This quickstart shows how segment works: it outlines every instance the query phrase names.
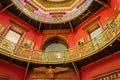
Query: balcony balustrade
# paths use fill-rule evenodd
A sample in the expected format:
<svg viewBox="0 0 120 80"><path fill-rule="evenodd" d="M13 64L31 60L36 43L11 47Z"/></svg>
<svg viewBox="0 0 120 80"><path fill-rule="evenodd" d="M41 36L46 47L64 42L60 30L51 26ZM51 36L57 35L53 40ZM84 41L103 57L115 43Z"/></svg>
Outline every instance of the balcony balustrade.
<svg viewBox="0 0 120 80"><path fill-rule="evenodd" d="M62 51L51 51L47 52L43 51L38 51L31 49L25 47L17 44L15 44L5 39L4 37L0 37L0 50L1 54L3 54L10 57L17 59L19 59L25 61L29 61L35 63L52 64L65 63L74 61L82 59L92 55L103 49L109 45L114 41L120 37L120 12L110 23L106 24L106 26L107 28L100 34L96 37L94 38L90 41L81 46L77 46L76 48L64 50Z"/></svg>

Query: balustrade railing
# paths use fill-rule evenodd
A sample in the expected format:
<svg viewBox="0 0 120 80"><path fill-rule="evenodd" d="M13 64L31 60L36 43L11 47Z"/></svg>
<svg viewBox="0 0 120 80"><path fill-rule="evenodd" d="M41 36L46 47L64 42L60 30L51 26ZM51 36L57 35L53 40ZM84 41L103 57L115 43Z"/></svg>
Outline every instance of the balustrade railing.
<svg viewBox="0 0 120 80"><path fill-rule="evenodd" d="M95 54L98 49L100 50L101 48L101 51L103 47L106 47L106 45L110 45L114 39L118 36L119 36L120 30L120 13L119 13L114 20L110 23L106 25L107 28L100 34L96 37L90 41L81 46L77 46L76 48L60 51L48 51L50 52L42 51L38 51L24 47L25 46L18 45L11 42L2 37L0 37L0 48L1 54L3 54L8 55L12 57L14 56L14 58L26 60L26 61L29 60L32 62L43 63L47 64L52 63L50 64L57 63L55 64L60 63L61 63L73 61L78 60L82 58L84 58L91 55Z"/></svg>

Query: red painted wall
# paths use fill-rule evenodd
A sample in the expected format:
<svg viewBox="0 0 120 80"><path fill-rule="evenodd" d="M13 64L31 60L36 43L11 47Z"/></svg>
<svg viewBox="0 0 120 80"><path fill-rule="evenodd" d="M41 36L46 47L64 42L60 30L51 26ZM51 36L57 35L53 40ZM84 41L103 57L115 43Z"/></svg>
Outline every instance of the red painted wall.
<svg viewBox="0 0 120 80"><path fill-rule="evenodd" d="M67 44L69 44L69 48L74 48L76 45L75 37L75 33L73 31L69 31L68 36L69 43Z"/></svg>
<svg viewBox="0 0 120 80"><path fill-rule="evenodd" d="M25 38L32 40L36 45L34 46L35 48L35 50L39 50L40 48L41 43L43 35L43 33L42 32L38 34L36 29L34 28L28 24L17 18L16 17L11 15L6 12L2 12L1 14L0 12L0 24L1 24L5 27L7 28L10 24L10 20L12 20L23 27L28 30L25 35L22 41L23 42Z"/></svg>
<svg viewBox="0 0 120 80"><path fill-rule="evenodd" d="M120 9L120 0L110 0L109 2L112 9L117 13Z"/></svg>
<svg viewBox="0 0 120 80"><path fill-rule="evenodd" d="M104 73L120 68L120 52L117 54L115 54L111 56L99 61L94 63L95 64L91 64L88 66L84 67L80 70L81 76L81 80L93 80L93 78L91 77ZM111 0L109 1L110 7L111 8L105 8L100 11L80 25L79 26L76 30L75 33L75 37L76 41L80 40L82 38L86 38L86 35L84 35L84 32L81 28L83 27L92 21L96 16L100 16L99 21L103 28L105 27L104 25L111 20L112 20L112 19L117 13L119 9L120 11L120 0ZM77 77L75 77L74 80L77 80Z"/></svg>
<svg viewBox="0 0 120 80"><path fill-rule="evenodd" d="M41 44L42 45L43 33L43 32L39 32L41 33L37 34L35 40L36 38L35 45L34 49L37 50L41 50L42 48Z"/></svg>
<svg viewBox="0 0 120 80"><path fill-rule="evenodd" d="M20 67L17 66L7 62L0 60L0 75L3 75L9 77L9 80L24 80L25 70L24 68Z"/></svg>
<svg viewBox="0 0 120 80"><path fill-rule="evenodd" d="M77 42L82 38L84 38L85 42L87 41L86 36L84 33L84 32L81 28L88 24L89 23L97 16L101 17L99 18L99 22L100 22L103 27L105 27L102 25L106 25L104 24L109 21L115 16L118 11L118 10L120 7L120 1L118 0L111 0L109 1L110 7L108 8L104 8L100 11L96 13L96 14L92 16L87 20L80 25L78 27L75 31L74 35L70 32L68 33L69 47L72 48L76 46L76 42ZM8 27L10 23L10 19L14 21L28 30L28 32L26 33L24 38L23 39L27 38L30 39L35 43L34 48L36 50L40 50L41 48L41 44L43 36L43 33L42 32L38 34L36 29L31 26L28 24L15 17L11 15L6 12L2 12L1 14L0 12L0 23L4 25L6 27Z"/></svg>
<svg viewBox="0 0 120 80"><path fill-rule="evenodd" d="M116 54L113 54L113 55L106 58L97 62L95 62L95 63L88 66L82 68L80 72L81 72L81 80L93 80L93 78L92 77L97 75L111 71L116 69L120 68L120 52Z"/></svg>
<svg viewBox="0 0 120 80"><path fill-rule="evenodd" d="M109 4L110 7L106 8L104 8L98 12L94 15L92 16L87 20L78 26L76 30L75 31L75 36L76 42L80 40L82 38L84 38L85 42L87 41L86 36L84 33L84 30L83 32L82 28L91 22L98 16L100 17L99 20L100 24L103 28L106 26L104 26L108 21L112 20L115 15L117 14L118 10L120 7L120 1L118 0L110 0L109 2L110 6Z"/></svg>
<svg viewBox="0 0 120 80"><path fill-rule="evenodd" d="M110 8L105 8L98 12L93 16L80 25L78 27L75 31L75 33L74 33L71 31L69 32L68 37L69 43L69 47L72 48L76 46L76 42L80 40L81 38L85 38L86 37L83 30L81 28L83 27L92 21L96 16L100 16L99 20L102 26L106 24L105 23L109 21L115 16L118 11L118 10L120 7L120 0L111 0L109 1L110 5ZM115 69L120 68L120 53L118 54L116 54L100 61L96 62L95 63L85 67L80 70L81 74L81 80L93 80L92 77L97 75L100 74L107 72L108 72ZM8 27L10 23L10 20L13 20L14 21L28 30L29 31L25 34L25 38L28 38L34 41L35 43L34 49L37 50L39 50L41 48L41 44L43 36L43 33L42 32L38 34L36 29L35 29L31 26L26 23L25 23L19 19L11 15L6 12L2 12L1 14L0 12L0 22L4 27ZM25 69L21 68L6 62L0 61L0 74L2 74L7 76L11 79L9 80L23 80L25 72ZM74 80L77 80L76 76Z"/></svg>

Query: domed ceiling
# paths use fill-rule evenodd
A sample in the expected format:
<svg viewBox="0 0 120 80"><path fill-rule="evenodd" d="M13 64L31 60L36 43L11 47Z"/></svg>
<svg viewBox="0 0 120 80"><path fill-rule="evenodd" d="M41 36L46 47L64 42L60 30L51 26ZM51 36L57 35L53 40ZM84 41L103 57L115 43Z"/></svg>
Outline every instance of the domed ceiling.
<svg viewBox="0 0 120 80"><path fill-rule="evenodd" d="M5 10L9 13L13 15L18 18L34 27L39 30L62 29L74 29L83 22L89 18L100 10L107 4L109 0L0 0L0 12ZM92 56L75 62L79 67L82 67L91 63L93 63L98 60L102 58L108 56L106 55L111 55L116 52L119 51L119 41L114 41L116 42L112 43L112 46L109 46L102 51L98 52L99 53ZM27 62L17 60L10 57L6 56L2 54L0 54L0 59L2 59L14 64L16 64L20 66L26 67L28 64ZM67 17L67 16L71 17L72 16L70 15L76 16L74 18L69 18L69 20L58 22L50 22L42 21L41 17L46 17L48 20L49 16L51 19L54 18L58 19L62 17ZM80 6L84 5L87 1L89 2L86 8L84 7L82 7L83 11L81 13L76 14L78 12L80 7ZM30 69L33 67L43 66L40 64L34 64L32 63L31 62L29 70ZM72 63L65 63L65 65L63 64L54 65L54 66L58 66L62 65L65 66L69 66L73 67L74 66L70 64ZM33 14L31 15L37 14L40 18L40 20L38 20L35 18L29 15L29 14ZM101 56L101 53L105 53L107 54L102 54ZM2 9L1 7L2 4ZM64 10L63 8L64 6ZM22 8L23 10L21 10ZM38 14L37 12L38 10ZM18 2L20 3L17 3ZM73 5L75 6L72 6ZM24 9L23 8L24 6Z"/></svg>
<svg viewBox="0 0 120 80"><path fill-rule="evenodd" d="M1 3L3 8L7 8L5 9L10 13L11 13L20 19L21 19L27 23L31 25L40 31L42 30L59 29L71 29L73 30L83 22L100 10L100 9L104 7L104 4L107 4L108 0L75 0L2 0L0 1Z"/></svg>
<svg viewBox="0 0 120 80"><path fill-rule="evenodd" d="M63 23L67 21L71 20L75 18L85 11L89 6L92 2L94 0L12 0L19 9L24 13L33 19L46 23L51 23L49 24L56 23Z"/></svg>

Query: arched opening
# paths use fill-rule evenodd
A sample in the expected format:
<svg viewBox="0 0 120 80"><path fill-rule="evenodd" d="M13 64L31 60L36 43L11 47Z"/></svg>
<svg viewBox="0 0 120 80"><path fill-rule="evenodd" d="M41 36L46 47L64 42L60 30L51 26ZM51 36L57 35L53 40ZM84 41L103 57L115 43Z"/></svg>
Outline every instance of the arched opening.
<svg viewBox="0 0 120 80"><path fill-rule="evenodd" d="M61 51L66 49L68 48L64 45L60 43L52 43L46 47L45 50L46 51Z"/></svg>
<svg viewBox="0 0 120 80"><path fill-rule="evenodd" d="M50 37L50 38L46 40L42 47L42 50L49 51L57 51L64 50L68 48L68 44L66 40L60 37L56 36L52 37Z"/></svg>

